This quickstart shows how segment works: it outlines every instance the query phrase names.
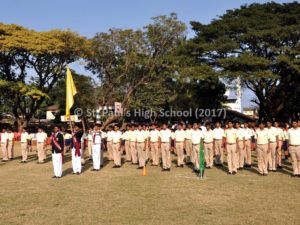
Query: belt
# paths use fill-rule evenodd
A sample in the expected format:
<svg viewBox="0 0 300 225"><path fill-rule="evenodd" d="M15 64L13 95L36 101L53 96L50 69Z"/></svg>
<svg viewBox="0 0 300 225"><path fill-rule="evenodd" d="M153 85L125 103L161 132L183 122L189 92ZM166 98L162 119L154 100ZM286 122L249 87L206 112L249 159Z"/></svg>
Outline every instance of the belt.
<svg viewBox="0 0 300 225"><path fill-rule="evenodd" d="M237 144L235 143L227 143L225 144L232 145Z"/></svg>
<svg viewBox="0 0 300 225"><path fill-rule="evenodd" d="M146 143L144 142L136 142L139 143Z"/></svg>
<svg viewBox="0 0 300 225"><path fill-rule="evenodd" d="M119 144L121 142L116 142L118 143L112 143L115 144Z"/></svg>
<svg viewBox="0 0 300 225"><path fill-rule="evenodd" d="M169 142L160 142L163 143L171 143Z"/></svg>
<svg viewBox="0 0 300 225"><path fill-rule="evenodd" d="M190 140L192 139L187 139L186 137L186 140Z"/></svg>
<svg viewBox="0 0 300 225"><path fill-rule="evenodd" d="M158 143L158 141L151 141L151 143Z"/></svg>
<svg viewBox="0 0 300 225"><path fill-rule="evenodd" d="M36 142L39 143L45 143L43 142Z"/></svg>
<svg viewBox="0 0 300 225"><path fill-rule="evenodd" d="M203 143L208 144L212 143L214 142L205 142Z"/></svg>
<svg viewBox="0 0 300 225"><path fill-rule="evenodd" d="M276 141L272 142L269 143L276 143Z"/></svg>
<svg viewBox="0 0 300 225"><path fill-rule="evenodd" d="M300 145L288 145L291 146L296 147L300 146Z"/></svg>
<svg viewBox="0 0 300 225"><path fill-rule="evenodd" d="M199 145L200 143L196 144L191 144L194 145Z"/></svg>
<svg viewBox="0 0 300 225"><path fill-rule="evenodd" d="M183 143L185 141L176 141L176 143Z"/></svg>
<svg viewBox="0 0 300 225"><path fill-rule="evenodd" d="M222 139L214 139L217 140L224 140Z"/></svg>

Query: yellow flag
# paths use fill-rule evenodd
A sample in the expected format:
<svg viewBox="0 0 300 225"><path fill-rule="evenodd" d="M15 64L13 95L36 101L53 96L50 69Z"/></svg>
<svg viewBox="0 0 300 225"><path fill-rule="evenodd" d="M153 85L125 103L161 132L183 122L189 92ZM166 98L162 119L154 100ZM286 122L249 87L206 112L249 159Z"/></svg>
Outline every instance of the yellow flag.
<svg viewBox="0 0 300 225"><path fill-rule="evenodd" d="M74 97L77 93L77 92L72 76L70 69L67 66L66 83L66 116L70 116L70 110L74 103Z"/></svg>

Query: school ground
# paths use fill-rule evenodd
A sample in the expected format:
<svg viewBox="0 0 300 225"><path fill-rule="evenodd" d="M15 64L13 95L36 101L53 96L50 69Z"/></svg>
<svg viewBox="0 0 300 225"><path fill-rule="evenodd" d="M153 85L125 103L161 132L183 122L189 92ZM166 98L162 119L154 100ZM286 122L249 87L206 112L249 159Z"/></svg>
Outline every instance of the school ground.
<svg viewBox="0 0 300 225"><path fill-rule="evenodd" d="M245 170L234 176L226 174L226 168L214 168L206 171L204 180L200 180L189 167L181 168L176 168L173 162L171 172L161 172L161 168L147 166L147 176L141 176L141 170L137 170L135 166L126 163L119 169L112 169L112 163L106 164L100 172L92 172L91 162L87 163L81 175L72 175L70 155L66 154L66 160L62 179L52 179L52 164L49 150L47 163L41 165L37 163L35 154L31 153L28 164L20 164L19 144L15 146L16 152L16 159L7 163L0 162L0 178L1 182L0 195L0 224L10 225L15 224L51 225L104 224L173 225L234 224L275 225L300 224L299 214L300 200L300 178L290 178L291 166L290 162L285 162L283 171L269 174L266 178L258 175L255 169Z"/></svg>

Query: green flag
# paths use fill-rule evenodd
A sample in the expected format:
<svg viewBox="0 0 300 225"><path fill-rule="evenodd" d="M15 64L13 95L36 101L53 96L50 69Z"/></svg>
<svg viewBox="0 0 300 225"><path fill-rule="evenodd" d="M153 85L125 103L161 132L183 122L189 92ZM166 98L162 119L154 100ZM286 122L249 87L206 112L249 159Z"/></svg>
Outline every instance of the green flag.
<svg viewBox="0 0 300 225"><path fill-rule="evenodd" d="M199 159L199 175L202 179L204 175L205 165L204 154L203 143L203 139L201 139L200 144Z"/></svg>

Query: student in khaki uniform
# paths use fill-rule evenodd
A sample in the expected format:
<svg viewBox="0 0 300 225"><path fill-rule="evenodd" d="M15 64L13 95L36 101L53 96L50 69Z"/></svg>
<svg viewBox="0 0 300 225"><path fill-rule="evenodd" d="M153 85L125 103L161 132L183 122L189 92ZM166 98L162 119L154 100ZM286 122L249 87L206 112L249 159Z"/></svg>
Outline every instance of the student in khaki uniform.
<svg viewBox="0 0 300 225"><path fill-rule="evenodd" d="M11 160L13 160L14 156L14 134L10 128L6 131L8 131L8 146L7 144L8 158Z"/></svg>
<svg viewBox="0 0 300 225"><path fill-rule="evenodd" d="M122 140L125 142L124 145L126 157L126 162L131 162L131 158L130 143L130 125L127 125L126 128L125 132L122 135Z"/></svg>
<svg viewBox="0 0 300 225"><path fill-rule="evenodd" d="M132 162L133 165L137 165L138 163L137 153L136 138L136 127L134 124L131 126L130 139L129 137L130 141L130 147Z"/></svg>
<svg viewBox="0 0 300 225"><path fill-rule="evenodd" d="M150 142L150 146L152 158L152 164L153 166L157 166L159 165L160 155L159 147L160 143L159 142L160 132L157 128L157 125L155 124L153 124L150 133L150 139L149 137Z"/></svg>
<svg viewBox="0 0 300 225"><path fill-rule="evenodd" d="M206 166L206 168L211 168L213 167L213 163L214 149L215 149L214 144L214 133L209 122L208 124L207 122L206 127L206 128L203 134L204 151Z"/></svg>
<svg viewBox="0 0 300 225"><path fill-rule="evenodd" d="M185 131L185 145L184 143L186 154L186 163L187 165L192 164L194 163L193 159L192 148L192 143L191 139L192 139L191 135L192 129L192 125L190 124L189 123Z"/></svg>
<svg viewBox="0 0 300 225"><path fill-rule="evenodd" d="M175 131L174 135L174 139L175 147L177 155L177 167L184 167L184 151L185 131L184 132L182 124L178 124L177 130Z"/></svg>
<svg viewBox="0 0 300 225"><path fill-rule="evenodd" d="M258 130L257 128L255 133L256 141L256 147L258 164L258 168L260 175L265 176L269 175L268 174L268 156L270 149L270 144L268 132L263 123L261 123L260 122Z"/></svg>
<svg viewBox="0 0 300 225"><path fill-rule="evenodd" d="M199 162L200 144L202 138L203 140L203 131L200 130L198 124L194 122L192 132L191 131L192 142L192 148L194 164L194 172L197 173L199 172Z"/></svg>
<svg viewBox="0 0 300 225"><path fill-rule="evenodd" d="M138 128L136 132L135 131L136 137L136 147L138 155L139 166L138 169L142 169L145 165L146 157L146 148L147 142L146 142L148 137L147 136L147 135L143 129L142 125L138 125Z"/></svg>
<svg viewBox="0 0 300 225"><path fill-rule="evenodd" d="M224 130L219 122L216 122L215 127L213 131L214 137L214 149L216 157L215 158L215 162L216 166L223 166L224 158L224 151L223 144Z"/></svg>
<svg viewBox="0 0 300 225"><path fill-rule="evenodd" d="M251 150L252 139L255 135L254 130L251 128L249 128L249 123L245 122L247 123L244 123L244 129L245 147L245 163L244 167L248 167L251 168L252 161L251 158Z"/></svg>
<svg viewBox="0 0 300 225"><path fill-rule="evenodd" d="M150 155L150 144L149 140L150 134L149 127L147 125L143 125L143 130L146 137L146 142L145 140L146 144L145 157L146 162L148 162Z"/></svg>
<svg viewBox="0 0 300 225"><path fill-rule="evenodd" d="M278 147L278 139L277 130L276 128L272 126L272 123L268 121L267 123L267 127L268 135L270 141L269 148L270 148L269 151L270 151L268 156L269 160L268 161L268 165L269 171L277 172L276 171L276 150Z"/></svg>
<svg viewBox="0 0 300 225"><path fill-rule="evenodd" d="M293 169L293 174L292 176L296 177L300 177L300 126L299 128L296 121L293 121L292 124L292 128L289 129L287 134L288 142L288 146L289 152L291 156Z"/></svg>
<svg viewBox="0 0 300 225"><path fill-rule="evenodd" d="M168 128L166 124L163 124L162 128L160 132L160 145L162 157L163 167L162 171L170 171L171 165L171 152L170 154L171 146L171 130L169 129Z"/></svg>
<svg viewBox="0 0 300 225"><path fill-rule="evenodd" d="M284 129L283 131L283 126L281 125L277 122L275 122L274 125L275 129L276 128L278 140L278 145L276 153L276 161L277 169L282 169L282 156L283 148L282 148L284 140L285 140Z"/></svg>
<svg viewBox="0 0 300 225"><path fill-rule="evenodd" d="M21 135L21 141L20 139L21 144L21 148L22 158L21 163L25 163L27 162L28 150L28 139L29 135L26 128L23 128Z"/></svg>
<svg viewBox="0 0 300 225"><path fill-rule="evenodd" d="M107 133L106 138L107 153L108 155L108 161L113 161L113 145L112 141L113 137L113 131L111 126L109 126L108 128L108 132L107 130L106 135Z"/></svg>
<svg viewBox="0 0 300 225"><path fill-rule="evenodd" d="M1 145L2 155L2 161L4 162L8 161L8 153L7 149L8 141L8 134L6 130L6 128L5 130L3 127L2 132L0 136Z"/></svg>
<svg viewBox="0 0 300 225"><path fill-rule="evenodd" d="M44 163L45 157L45 149L46 141L47 137L41 128L38 128L38 132L36 134L37 146L38 162L39 163Z"/></svg>
<svg viewBox="0 0 300 225"><path fill-rule="evenodd" d="M225 150L227 154L228 168L228 174L233 174L234 176L237 172L237 162L236 164L237 149L238 139L236 129L233 128L233 124L230 120L228 123L228 127L225 131L224 133L225 143Z"/></svg>
<svg viewBox="0 0 300 225"><path fill-rule="evenodd" d="M237 149L236 162L237 166L236 166L238 170L240 170L244 168L245 152L245 138L244 129L240 127L240 123L238 122L236 122L236 131L238 140L237 145Z"/></svg>
<svg viewBox="0 0 300 225"><path fill-rule="evenodd" d="M121 166L121 136L122 134L117 125L115 125L114 128L114 130L112 134L112 140L113 154L114 164L113 168L120 168Z"/></svg>

